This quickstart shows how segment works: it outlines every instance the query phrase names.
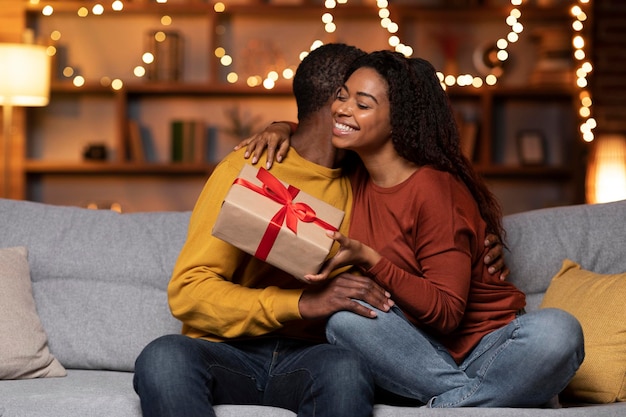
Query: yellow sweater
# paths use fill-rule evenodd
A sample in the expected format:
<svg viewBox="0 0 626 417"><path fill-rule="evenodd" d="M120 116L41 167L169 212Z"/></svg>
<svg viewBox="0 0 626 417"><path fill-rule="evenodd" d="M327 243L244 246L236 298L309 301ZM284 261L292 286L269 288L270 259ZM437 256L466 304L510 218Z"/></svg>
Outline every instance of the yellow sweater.
<svg viewBox="0 0 626 417"><path fill-rule="evenodd" d="M197 201L190 220L187 239L176 263L168 289L169 304L173 315L183 323L182 333L189 336L217 341L266 335L270 333L296 338L323 340L323 324L301 320L298 303L305 284L285 273L212 236L211 231L224 199L232 183L247 160L243 158L244 149L228 155L216 168L208 180ZM274 165L271 171L278 178L346 212L340 231L346 236L349 228L349 214L352 204L352 194L349 179L341 175L341 169L331 169L314 164L299 156L292 147L283 163ZM339 247L335 244L329 256L333 255ZM259 166L265 166L264 159L259 162Z"/></svg>

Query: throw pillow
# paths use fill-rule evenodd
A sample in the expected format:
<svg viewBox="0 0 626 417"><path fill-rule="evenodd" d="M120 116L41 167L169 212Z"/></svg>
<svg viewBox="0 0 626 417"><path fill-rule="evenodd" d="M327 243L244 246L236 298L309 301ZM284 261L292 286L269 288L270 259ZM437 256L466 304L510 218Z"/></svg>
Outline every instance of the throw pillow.
<svg viewBox="0 0 626 417"><path fill-rule="evenodd" d="M44 377L60 377L66 375L66 370L53 356L50 352L47 345L47 338L37 312L33 296L30 275L30 270L27 259L27 252L26 247L0 248L0 379L22 379Z"/></svg>
<svg viewBox="0 0 626 417"><path fill-rule="evenodd" d="M584 270L573 261L566 259L563 263L561 270L554 277L541 304L542 308L552 307L562 309L577 317L582 327L585 340L585 359L575 376L563 394L567 397L578 401L598 403L607 403L626 400L626 303L626 273L618 274L599 274Z"/></svg>

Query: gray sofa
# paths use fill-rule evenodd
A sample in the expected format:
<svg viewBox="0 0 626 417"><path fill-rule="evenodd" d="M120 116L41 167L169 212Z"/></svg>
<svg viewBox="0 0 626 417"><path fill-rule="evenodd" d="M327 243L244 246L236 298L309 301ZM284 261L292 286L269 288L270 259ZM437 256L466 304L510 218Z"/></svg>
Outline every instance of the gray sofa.
<svg viewBox="0 0 626 417"><path fill-rule="evenodd" d="M162 212L127 214L0 199L0 248L23 246L28 247L28 259L37 311L48 337L50 351L67 370L66 377L0 381L0 417L141 416L139 401L132 387L133 366L135 358L147 343L160 335L179 332L180 324L172 318L167 307L166 288L173 265L185 238L189 212ZM504 218L511 252L505 258L513 273L510 279L528 294L528 310L537 308L552 277L559 269L564 258L569 257L587 269L601 273L626 272L626 201L604 205L560 207L513 215ZM626 416L626 402L606 405L590 405L553 409L453 409L443 410L376 405L375 417L430 416L550 416ZM218 417L286 417L295 415L287 410L252 406L218 406Z"/></svg>

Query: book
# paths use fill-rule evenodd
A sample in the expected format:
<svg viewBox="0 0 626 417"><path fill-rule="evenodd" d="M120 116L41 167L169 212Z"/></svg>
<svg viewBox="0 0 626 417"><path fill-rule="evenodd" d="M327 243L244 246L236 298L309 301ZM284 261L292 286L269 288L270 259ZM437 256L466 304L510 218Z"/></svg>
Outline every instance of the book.
<svg viewBox="0 0 626 417"><path fill-rule="evenodd" d="M207 138L205 125L203 121L197 120L174 120L171 124L171 158L172 162L200 163L206 162L206 156Z"/></svg>
<svg viewBox="0 0 626 417"><path fill-rule="evenodd" d="M142 136L140 127L137 121L133 120L128 120L128 160L136 162L146 162L146 157L144 149Z"/></svg>

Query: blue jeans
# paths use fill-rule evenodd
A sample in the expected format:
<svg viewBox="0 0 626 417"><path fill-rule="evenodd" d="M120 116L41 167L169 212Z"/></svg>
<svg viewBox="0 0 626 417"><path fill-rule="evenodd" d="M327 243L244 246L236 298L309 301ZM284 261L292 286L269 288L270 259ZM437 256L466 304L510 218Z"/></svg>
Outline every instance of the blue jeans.
<svg viewBox="0 0 626 417"><path fill-rule="evenodd" d="M378 318L369 319L347 312L334 313L327 326L327 337L330 342L359 352L370 365L376 384L388 391L401 396L418 400L433 408L456 407L530 407L543 405L564 389L582 362L584 355L582 330L577 320L566 312L555 309L544 309L520 316L507 325L485 336L460 365L455 362L444 347L430 336L412 325L405 317L398 307L394 307L389 313L378 311Z"/></svg>
<svg viewBox="0 0 626 417"><path fill-rule="evenodd" d="M144 417L170 416L201 417L215 416L213 405L226 404L268 405L292 410L300 416L369 417L373 411L374 393L374 382L367 366L356 353L331 344L314 344L282 338L267 338L236 342L220 343L191 338L181 335L167 335L152 341L142 352L136 361L134 382L135 390L140 397Z"/></svg>

